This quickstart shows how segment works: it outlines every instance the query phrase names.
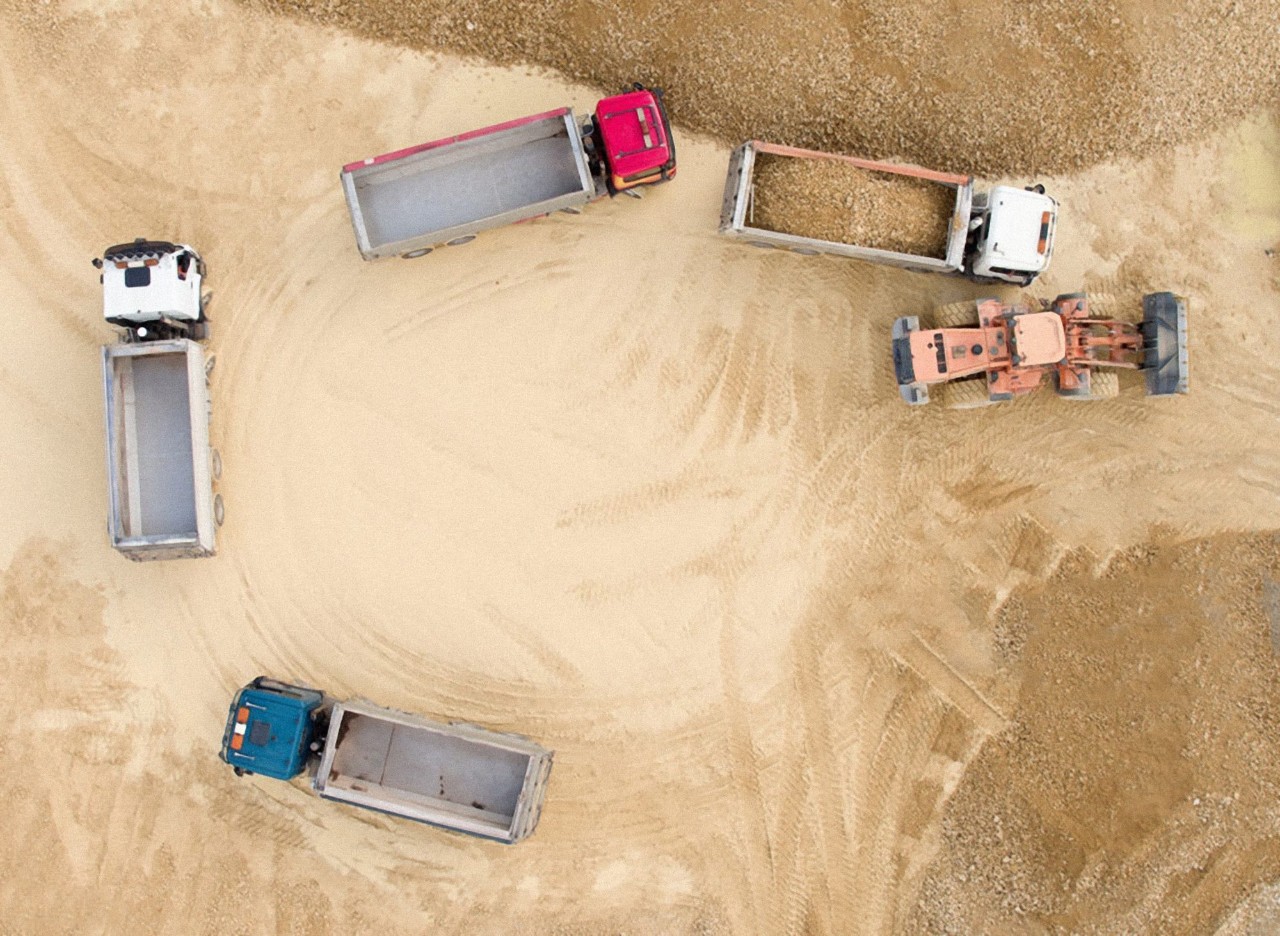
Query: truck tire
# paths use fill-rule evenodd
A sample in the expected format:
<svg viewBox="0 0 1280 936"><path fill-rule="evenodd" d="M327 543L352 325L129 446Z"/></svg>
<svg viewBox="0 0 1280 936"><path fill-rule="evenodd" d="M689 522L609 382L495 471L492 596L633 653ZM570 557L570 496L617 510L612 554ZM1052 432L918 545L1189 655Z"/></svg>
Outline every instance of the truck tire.
<svg viewBox="0 0 1280 936"><path fill-rule="evenodd" d="M927 317L930 329L950 328L978 327L979 321L976 300L967 301L952 303L935 308Z"/></svg>
<svg viewBox="0 0 1280 936"><path fill-rule="evenodd" d="M222 473L222 461L219 450L215 449L211 449L210 464L211 475L214 480L220 480Z"/></svg>
<svg viewBox="0 0 1280 936"><path fill-rule="evenodd" d="M225 519L225 508L223 499L221 494L215 494L213 500L213 512L215 521L218 526L222 526Z"/></svg>
<svg viewBox="0 0 1280 936"><path fill-rule="evenodd" d="M447 246L459 246L471 243L476 239L476 235L464 235L445 242Z"/></svg>
<svg viewBox="0 0 1280 936"><path fill-rule="evenodd" d="M985 377L963 379L932 385L930 389L931 397L939 402L944 408L956 410L967 410L980 408L991 405L995 402L990 399L987 388L987 382Z"/></svg>
<svg viewBox="0 0 1280 936"><path fill-rule="evenodd" d="M415 259L431 253L434 248L430 247L426 247L406 252L400 255L402 259Z"/></svg>
<svg viewBox="0 0 1280 936"><path fill-rule="evenodd" d="M216 365L216 355L211 354L205 359L204 370L206 380L209 379Z"/></svg>

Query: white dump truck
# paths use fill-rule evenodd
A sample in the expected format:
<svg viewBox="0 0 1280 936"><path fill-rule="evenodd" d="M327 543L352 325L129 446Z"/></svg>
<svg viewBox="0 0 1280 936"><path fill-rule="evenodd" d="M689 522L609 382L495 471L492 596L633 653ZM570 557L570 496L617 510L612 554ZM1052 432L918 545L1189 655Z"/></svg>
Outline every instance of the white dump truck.
<svg viewBox="0 0 1280 936"><path fill-rule="evenodd" d="M241 689L230 705L220 755L239 775L256 774L287 781L311 769L313 789L322 797L510 844L530 836L540 817L554 753L523 737L459 723L443 723L361 701L335 701L319 690L259 677Z"/></svg>
<svg viewBox="0 0 1280 936"><path fill-rule="evenodd" d="M1000 185L975 193L973 177L750 140L737 148L731 155L719 229L722 234L758 247L784 249L798 254L842 256L922 271L961 274L979 282L1005 282L1026 286L1048 267L1052 253L1059 204L1040 185L1024 188Z"/></svg>
<svg viewBox="0 0 1280 936"><path fill-rule="evenodd" d="M345 165L340 176L360 252L366 261L398 255L407 259L423 256L438 247L466 244L484 230L562 211L574 213L591 200L623 192L637 196L639 187L667 181L676 175L676 153L660 90L635 84L628 92L599 101L593 116L581 120L567 107L502 123Z"/></svg>
<svg viewBox="0 0 1280 936"><path fill-rule="evenodd" d="M142 239L110 248L92 262L102 271L105 320L121 328L121 342L102 348L108 485L108 531L111 544L129 559L142 560L212 556L216 551L216 529L223 519L223 503L214 486L221 473L221 458L208 441L211 412L209 377L214 363L196 339L207 337L206 296L202 291L205 263L191 246Z"/></svg>

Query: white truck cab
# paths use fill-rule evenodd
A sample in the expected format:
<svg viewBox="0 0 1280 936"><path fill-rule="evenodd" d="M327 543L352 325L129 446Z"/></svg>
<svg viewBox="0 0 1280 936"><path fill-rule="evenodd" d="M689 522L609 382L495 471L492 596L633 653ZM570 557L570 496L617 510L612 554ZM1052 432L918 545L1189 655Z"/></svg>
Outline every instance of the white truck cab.
<svg viewBox="0 0 1280 936"><path fill-rule="evenodd" d="M1056 200L1044 193L1043 186L1024 188L997 185L988 193L975 194L970 226L969 249L969 275L979 281L997 281L1028 285L1050 264L1058 209Z"/></svg>
<svg viewBox="0 0 1280 936"><path fill-rule="evenodd" d="M198 253L190 245L140 239L111 247L92 263L102 271L104 317L110 323L125 329L137 340L152 340L185 337L199 340L207 336L207 323L204 310L206 298L202 293L205 265Z"/></svg>

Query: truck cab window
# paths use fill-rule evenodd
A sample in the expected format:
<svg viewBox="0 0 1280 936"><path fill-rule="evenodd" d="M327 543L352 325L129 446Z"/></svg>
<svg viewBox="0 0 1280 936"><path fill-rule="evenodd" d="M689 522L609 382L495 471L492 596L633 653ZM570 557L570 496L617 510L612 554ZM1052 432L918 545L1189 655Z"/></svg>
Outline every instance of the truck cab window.
<svg viewBox="0 0 1280 936"><path fill-rule="evenodd" d="M151 279L151 272L149 267L144 266L140 267L129 267L124 270L124 282L126 287L145 287L150 285Z"/></svg>

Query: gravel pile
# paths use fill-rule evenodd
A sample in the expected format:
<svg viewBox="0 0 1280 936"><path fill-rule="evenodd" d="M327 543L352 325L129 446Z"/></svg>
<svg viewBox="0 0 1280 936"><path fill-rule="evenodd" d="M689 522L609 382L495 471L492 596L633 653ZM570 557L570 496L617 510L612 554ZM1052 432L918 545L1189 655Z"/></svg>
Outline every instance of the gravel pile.
<svg viewBox="0 0 1280 936"><path fill-rule="evenodd" d="M932 181L867 170L838 160L793 158L761 153L756 156L752 225L772 231L921 256L944 258L956 194L953 188Z"/></svg>
<svg viewBox="0 0 1280 936"><path fill-rule="evenodd" d="M929 0L836 0L821 4L747 0L725 5L696 0L545 0L523 4L503 0L239 0L252 7L295 15L398 44L476 55L501 64L534 63L610 91L637 80L667 87L672 119L734 145L749 137L877 158L896 157L940 169L994 175L1062 171L1125 155L1139 155L1185 141L1274 102L1280 89L1280 5L1268 0L978 0L944 7Z"/></svg>

